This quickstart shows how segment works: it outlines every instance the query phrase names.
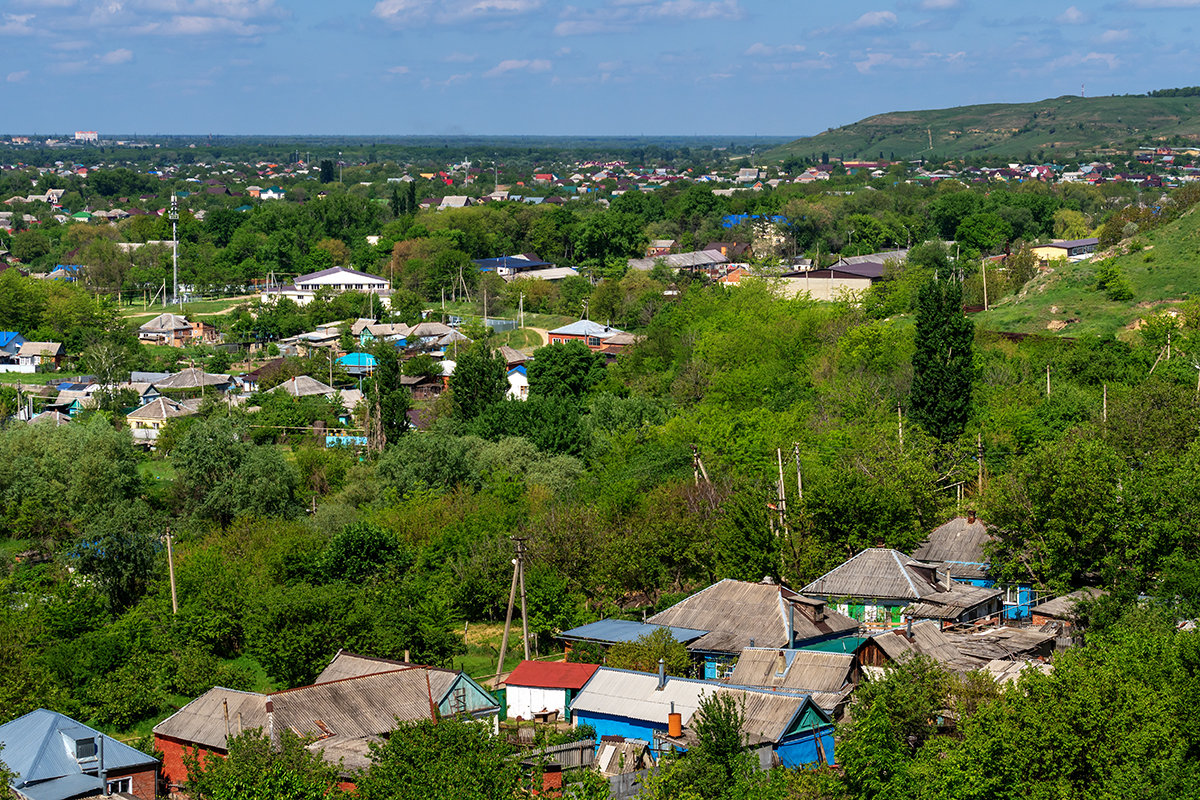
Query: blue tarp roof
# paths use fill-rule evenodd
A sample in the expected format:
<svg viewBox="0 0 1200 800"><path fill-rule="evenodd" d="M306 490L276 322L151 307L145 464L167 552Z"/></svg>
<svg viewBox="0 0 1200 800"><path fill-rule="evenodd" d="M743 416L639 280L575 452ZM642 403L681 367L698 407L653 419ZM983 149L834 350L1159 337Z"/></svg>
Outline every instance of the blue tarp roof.
<svg viewBox="0 0 1200 800"><path fill-rule="evenodd" d="M709 631L659 625L628 620L606 619L567 630L559 635L560 639L591 641L606 643L631 642L665 627L676 640L685 643L698 639Z"/></svg>
<svg viewBox="0 0 1200 800"><path fill-rule="evenodd" d="M353 367L375 367L377 363L375 357L367 353L349 353L337 359L341 365Z"/></svg>
<svg viewBox="0 0 1200 800"><path fill-rule="evenodd" d="M504 267L520 270L554 267L553 263L540 260L526 259L515 256L502 256L494 258L476 259L472 262L477 265L481 271L489 271Z"/></svg>

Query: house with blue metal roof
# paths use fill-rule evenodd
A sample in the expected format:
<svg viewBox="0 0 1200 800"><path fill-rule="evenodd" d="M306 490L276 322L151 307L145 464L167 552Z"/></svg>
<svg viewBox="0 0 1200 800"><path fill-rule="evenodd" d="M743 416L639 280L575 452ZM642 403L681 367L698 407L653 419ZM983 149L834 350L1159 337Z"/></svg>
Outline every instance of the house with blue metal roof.
<svg viewBox="0 0 1200 800"><path fill-rule="evenodd" d="M20 333L13 331L0 331L0 357L6 354L11 357L16 355L22 345L27 341Z"/></svg>
<svg viewBox="0 0 1200 800"><path fill-rule="evenodd" d="M514 255L472 260L481 272L494 272L502 278L508 278L528 271L554 268L555 264L542 260L534 253L523 253Z"/></svg>
<svg viewBox="0 0 1200 800"><path fill-rule="evenodd" d="M8 783L15 796L29 800L59 800L117 793L145 800L155 799L160 764L158 760L57 712L40 708L0 726L0 742L3 761L15 775Z"/></svg>

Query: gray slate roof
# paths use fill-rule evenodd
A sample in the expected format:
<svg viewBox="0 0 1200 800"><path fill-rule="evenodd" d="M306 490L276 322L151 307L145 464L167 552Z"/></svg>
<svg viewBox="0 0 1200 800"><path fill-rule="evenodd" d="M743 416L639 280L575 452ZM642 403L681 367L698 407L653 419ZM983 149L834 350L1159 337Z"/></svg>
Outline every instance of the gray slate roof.
<svg viewBox="0 0 1200 800"><path fill-rule="evenodd" d="M985 523L978 519L970 523L966 517L956 517L943 524L930 533L929 538L913 554L913 558L922 561L936 563L944 570L948 569L954 578L982 579L986 577L989 561L984 552L984 545L993 540Z"/></svg>
<svg viewBox="0 0 1200 800"><path fill-rule="evenodd" d="M99 777L86 774L75 756L75 742L81 739L94 739L99 748L99 732L59 713L45 709L39 709L0 725L0 740L3 762L17 775L9 785L30 800L60 800L100 791L102 787ZM158 760L107 736L103 736L105 765L109 771L135 768L157 768ZM95 762L84 762L90 768L95 768Z"/></svg>
<svg viewBox="0 0 1200 800"><path fill-rule="evenodd" d="M139 327L139 331L147 333L169 333L179 329L191 329L191 324L185 317L168 312L159 315L150 320Z"/></svg>
<svg viewBox="0 0 1200 800"><path fill-rule="evenodd" d="M980 587L970 584L956 581L951 583L951 590L926 596L924 600L909 605L903 612L908 616L917 619L959 620L964 614L991 601L1003 594L999 589Z"/></svg>
<svg viewBox="0 0 1200 800"><path fill-rule="evenodd" d="M200 388L202 386L224 386L230 384L230 375L209 373L200 368L186 368L165 379L155 382L155 387L160 390L179 390Z"/></svg>
<svg viewBox="0 0 1200 800"><path fill-rule="evenodd" d="M767 648L748 648L743 650L729 679L732 684L773 689L789 689L807 693L830 692L841 692L849 682L855 662L855 654Z"/></svg>
<svg viewBox="0 0 1200 800"><path fill-rule="evenodd" d="M858 622L833 610L807 602L792 590L780 585L748 582L724 579L647 619L651 623L710 631L706 635L688 645L693 650L739 654L747 646L782 647L797 643L830 637L858 629ZM823 610L823 619L812 621L804 610ZM794 636L789 629L789 618L794 621ZM794 598L797 605L794 614L789 607Z"/></svg>
<svg viewBox="0 0 1200 800"><path fill-rule="evenodd" d="M1077 618L1075 607L1080 601L1094 599L1107 593L1106 591L1093 587L1086 587L1041 603L1032 608L1032 613L1056 619L1071 620Z"/></svg>
<svg viewBox="0 0 1200 800"><path fill-rule="evenodd" d="M332 387L318 380L306 375L302 375L291 378L275 387L272 391L281 390L294 397L321 396L331 396L336 392Z"/></svg>
<svg viewBox="0 0 1200 800"><path fill-rule="evenodd" d="M914 601L941 591L933 574L933 566L919 562L893 549L869 547L834 569L804 587L801 592L814 596L838 598Z"/></svg>

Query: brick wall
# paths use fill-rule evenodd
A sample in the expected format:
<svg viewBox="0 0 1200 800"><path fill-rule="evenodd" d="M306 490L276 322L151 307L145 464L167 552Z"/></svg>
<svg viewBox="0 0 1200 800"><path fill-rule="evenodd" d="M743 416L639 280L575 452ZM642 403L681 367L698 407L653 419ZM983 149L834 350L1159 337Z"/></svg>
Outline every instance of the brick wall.
<svg viewBox="0 0 1200 800"><path fill-rule="evenodd" d="M107 774L107 781L113 781L123 778L131 778L131 788L130 793L141 800L155 800L157 793L158 771L153 769L146 769L138 772L122 772L114 771Z"/></svg>
<svg viewBox="0 0 1200 800"><path fill-rule="evenodd" d="M184 759L185 752L197 751L201 758L216 757L224 757L224 753L196 746L176 739L155 734L155 748L163 753L162 772L168 791L181 787L187 778L187 769Z"/></svg>

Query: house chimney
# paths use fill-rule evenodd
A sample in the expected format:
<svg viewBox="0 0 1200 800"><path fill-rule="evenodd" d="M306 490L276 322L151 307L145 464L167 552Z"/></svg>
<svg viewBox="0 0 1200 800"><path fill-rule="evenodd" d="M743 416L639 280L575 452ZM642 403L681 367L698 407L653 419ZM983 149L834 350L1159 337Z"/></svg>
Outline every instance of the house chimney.
<svg viewBox="0 0 1200 800"><path fill-rule="evenodd" d="M913 637L912 634L912 618L908 617L906 621L906 638L911 641Z"/></svg>
<svg viewBox="0 0 1200 800"><path fill-rule="evenodd" d="M405 664L410 662L410 650L406 648L404 652L403 660Z"/></svg>
<svg viewBox="0 0 1200 800"><path fill-rule="evenodd" d="M108 788L107 777L107 772L105 766L104 743L105 736L101 733L98 737L98 774L102 789L103 796L109 796L110 792Z"/></svg>
<svg viewBox="0 0 1200 800"><path fill-rule="evenodd" d="M944 585L945 591L950 591L951 587L952 579L950 569L947 565L945 572L944 581Z"/></svg>
<svg viewBox="0 0 1200 800"><path fill-rule="evenodd" d="M967 514L968 514L967 518L968 524L975 524L976 518L974 509L968 509Z"/></svg>
<svg viewBox="0 0 1200 800"><path fill-rule="evenodd" d="M273 702L269 697L265 702L265 708L267 720L267 735L268 741L273 743L275 740L274 725Z"/></svg>
<svg viewBox="0 0 1200 800"><path fill-rule="evenodd" d="M755 645L755 640L756 639L752 638L749 641L749 647L754 649Z"/></svg>
<svg viewBox="0 0 1200 800"><path fill-rule="evenodd" d="M666 686L665 664L665 660L661 657L658 662L658 681L657 690L661 690Z"/></svg>
<svg viewBox="0 0 1200 800"><path fill-rule="evenodd" d="M794 649L795 631L794 617L795 613L795 603L789 603L788 636L788 649Z"/></svg>

